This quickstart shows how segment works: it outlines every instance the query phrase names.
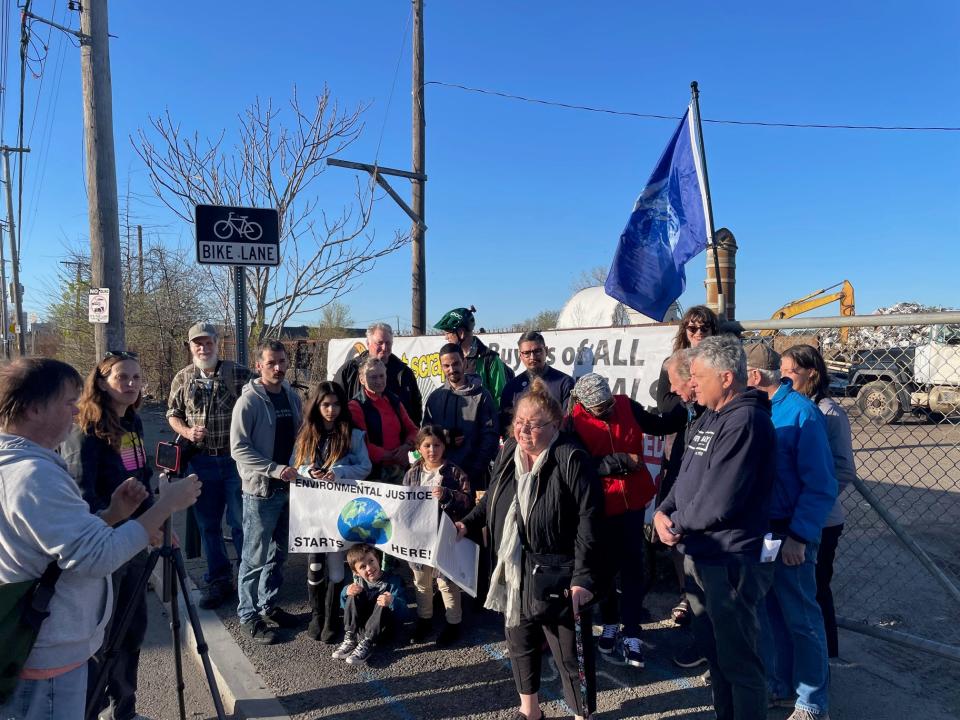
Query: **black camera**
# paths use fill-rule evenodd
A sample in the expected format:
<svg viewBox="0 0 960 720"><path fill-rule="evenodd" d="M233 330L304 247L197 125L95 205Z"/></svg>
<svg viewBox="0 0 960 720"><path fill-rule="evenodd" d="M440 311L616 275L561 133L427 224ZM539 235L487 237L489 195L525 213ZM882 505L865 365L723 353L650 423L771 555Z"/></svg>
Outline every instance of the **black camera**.
<svg viewBox="0 0 960 720"><path fill-rule="evenodd" d="M174 442L158 442L156 447L155 464L173 476L182 475L195 451L195 446L180 435Z"/></svg>

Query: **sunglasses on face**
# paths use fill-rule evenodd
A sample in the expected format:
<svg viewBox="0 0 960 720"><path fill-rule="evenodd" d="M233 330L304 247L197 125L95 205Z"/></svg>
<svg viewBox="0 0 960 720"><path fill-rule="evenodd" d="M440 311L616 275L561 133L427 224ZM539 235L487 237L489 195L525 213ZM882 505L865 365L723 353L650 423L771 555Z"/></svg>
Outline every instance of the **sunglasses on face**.
<svg viewBox="0 0 960 720"><path fill-rule="evenodd" d="M693 335L700 334L706 334L708 330L708 327L704 325L691 325L686 326L686 331Z"/></svg>

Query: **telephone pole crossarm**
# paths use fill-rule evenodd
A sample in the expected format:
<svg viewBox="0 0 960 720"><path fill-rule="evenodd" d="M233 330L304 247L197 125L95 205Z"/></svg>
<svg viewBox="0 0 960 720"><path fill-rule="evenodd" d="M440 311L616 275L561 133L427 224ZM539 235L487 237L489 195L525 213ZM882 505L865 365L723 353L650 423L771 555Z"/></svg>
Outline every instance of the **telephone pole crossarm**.
<svg viewBox="0 0 960 720"><path fill-rule="evenodd" d="M41 22L68 34L77 37L81 45L87 45L91 43L92 37L79 31L67 27L37 15L28 11L24 11L22 16Z"/></svg>
<svg viewBox="0 0 960 720"><path fill-rule="evenodd" d="M421 229L426 230L426 226L422 220L392 187L383 175L392 175L419 180L425 180L426 176L401 170L380 167L373 165L327 158L327 165L367 171L373 178L414 222Z"/></svg>

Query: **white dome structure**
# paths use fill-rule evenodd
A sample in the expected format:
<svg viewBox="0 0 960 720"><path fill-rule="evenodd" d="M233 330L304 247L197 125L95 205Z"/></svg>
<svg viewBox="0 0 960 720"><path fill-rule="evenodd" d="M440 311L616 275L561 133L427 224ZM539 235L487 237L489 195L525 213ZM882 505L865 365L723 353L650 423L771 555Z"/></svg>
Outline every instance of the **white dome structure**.
<svg viewBox="0 0 960 720"><path fill-rule="evenodd" d="M604 286L594 286L582 290L573 295L561 309L556 327L558 329L569 329L593 327L609 327L652 324L656 321L626 306L622 303L606 294ZM679 304L675 301L670 307L663 322L679 321L682 314Z"/></svg>

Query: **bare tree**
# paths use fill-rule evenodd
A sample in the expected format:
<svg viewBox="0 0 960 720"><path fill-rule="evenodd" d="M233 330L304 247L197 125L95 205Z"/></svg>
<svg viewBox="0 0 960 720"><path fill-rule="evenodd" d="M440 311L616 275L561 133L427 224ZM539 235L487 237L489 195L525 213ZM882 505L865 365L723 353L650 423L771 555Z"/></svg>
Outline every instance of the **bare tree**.
<svg viewBox="0 0 960 720"><path fill-rule="evenodd" d="M608 269L606 266L596 266L588 270L583 270L580 274L573 282L571 286L573 292L577 292L592 287L605 285Z"/></svg>
<svg viewBox="0 0 960 720"><path fill-rule="evenodd" d="M322 207L311 186L327 170L326 159L349 147L361 134L363 107L341 111L326 86L310 108L303 107L294 88L286 111L291 120L286 126L282 121L284 113L269 100L256 99L239 117L238 140L233 148L226 147L226 130L218 138L201 140L198 133L186 134L168 112L150 120L150 131L140 129L131 142L145 163L156 195L181 219L193 224L196 204L274 207L279 211L282 266L275 268L263 267L247 269L252 286L248 299L254 341L276 336L293 316L317 311L354 289L359 278L374 267L375 261L409 243L409 236L396 231L389 241L379 244L368 230L374 195L371 188L356 183L353 200L334 215Z"/></svg>

